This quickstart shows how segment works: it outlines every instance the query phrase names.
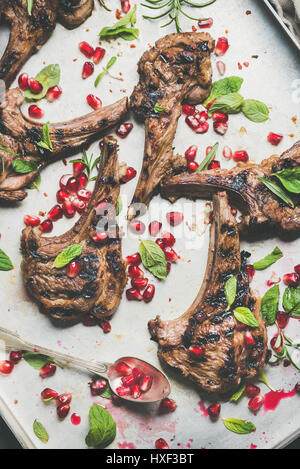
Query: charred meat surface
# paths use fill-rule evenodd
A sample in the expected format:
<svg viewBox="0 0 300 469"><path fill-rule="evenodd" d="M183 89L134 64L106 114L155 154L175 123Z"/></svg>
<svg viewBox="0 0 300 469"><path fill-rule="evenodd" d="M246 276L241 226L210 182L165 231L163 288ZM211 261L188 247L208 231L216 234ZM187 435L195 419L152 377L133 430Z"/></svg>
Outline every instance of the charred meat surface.
<svg viewBox="0 0 300 469"><path fill-rule="evenodd" d="M76 152L91 141L101 136L107 128L116 124L124 117L127 112L128 107L126 98L106 107L70 121L49 125L50 136L54 151L50 152L37 145L43 139L42 134L43 124L32 121L23 115L20 109L24 99L20 89L11 89L6 94L4 103L0 105L0 142L11 152L0 151L0 156L2 160L2 167L0 171L0 200L20 201L26 197L25 187L32 182L40 170L47 164ZM18 174L14 172L13 162L16 158L36 163L37 170L26 174Z"/></svg>
<svg viewBox="0 0 300 469"><path fill-rule="evenodd" d="M183 173L167 180L163 185L161 191L162 195L170 200L174 200L182 196L187 196L193 198L201 197L206 198L219 190L228 190L232 201L243 213L239 229L247 235L269 232L274 228L281 234L289 234L300 235L300 195L291 195L295 208L289 206L266 187L258 177L270 178L272 174L285 169L292 169L300 166L300 141L280 156L272 156L267 159L263 160L261 164L240 164L230 170L223 169L209 170L193 174ZM280 184L276 177L272 177L276 183Z"/></svg>
<svg viewBox="0 0 300 469"><path fill-rule="evenodd" d="M240 253L240 247L237 223L230 210L226 193L218 193L214 198L214 219L211 229L210 247L205 278L197 297L191 307L178 319L163 322L159 317L149 322L149 328L152 336L159 344L159 358L170 366L180 371L184 377L188 378L197 384L201 390L210 393L226 393L235 389L243 380L255 377L264 366L267 349L267 335L265 326L260 313L260 301L250 290L246 264L249 254L245 252ZM237 324L233 314L234 309L241 306L249 308L259 323L259 327L250 329L255 343L252 347L245 346L245 334L248 329L242 330L236 328ZM224 290L226 281L233 275L237 280L237 293L235 301L229 312ZM193 358L191 351L192 346L201 347L205 354L200 358Z"/></svg>
<svg viewBox="0 0 300 469"><path fill-rule="evenodd" d="M91 200L86 210L77 223L66 233L57 237L43 237L39 228L28 227L24 229L21 242L23 256L22 271L25 285L28 291L41 307L42 311L49 316L58 325L71 325L78 322L83 315L91 314L98 319L110 318L118 308L125 285L127 281L126 264L122 257L119 231L115 218L115 214L110 210L107 216L105 210L99 210L99 205L105 201L112 207L116 207L120 189L118 174L118 150L116 140L111 137L105 137L100 169ZM64 249L73 244L82 244L82 253L77 260L80 266L79 274L74 278L70 278L67 274L66 267L59 269L53 267L54 260ZM109 225L108 231L112 236L108 238L105 244L94 242L94 236L99 230L99 222L103 225L103 221Z"/></svg>
<svg viewBox="0 0 300 469"><path fill-rule="evenodd" d="M3 79L7 87L11 85L13 81L22 67L32 55L36 53L49 38L55 28L57 16L64 26L71 29L80 25L91 15L94 5L94 0L34 0L31 16L28 12L27 0L1 0L0 5L0 23L7 22L10 27L10 36L8 44L0 63L0 79Z"/></svg>
<svg viewBox="0 0 300 469"><path fill-rule="evenodd" d="M185 168L185 160L178 155L174 155L172 147L183 102L200 103L206 99L210 93L212 80L212 73L210 55L214 48L214 42L210 35L205 33L178 33L169 35L157 41L154 47L145 53L139 62L138 69L140 79L131 97L130 105L134 112L145 121L145 143L143 167L139 181L133 199L133 203L142 203L148 205L163 179ZM136 214L133 206L129 209L128 218L132 219Z"/></svg>

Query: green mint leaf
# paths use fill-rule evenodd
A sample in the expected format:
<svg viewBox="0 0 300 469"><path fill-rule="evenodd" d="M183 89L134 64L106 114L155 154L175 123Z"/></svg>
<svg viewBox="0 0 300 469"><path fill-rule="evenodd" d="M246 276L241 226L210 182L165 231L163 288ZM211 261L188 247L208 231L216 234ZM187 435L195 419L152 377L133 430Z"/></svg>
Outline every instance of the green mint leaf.
<svg viewBox="0 0 300 469"><path fill-rule="evenodd" d="M243 395L246 388L246 387L244 384L236 393L232 395L229 401L229 402L236 403Z"/></svg>
<svg viewBox="0 0 300 469"><path fill-rule="evenodd" d="M37 170L38 168L37 164L34 162L26 160L19 159L15 159L14 161L13 159L12 166L14 171L19 174L27 174Z"/></svg>
<svg viewBox="0 0 300 469"><path fill-rule="evenodd" d="M27 10L30 17L32 14L33 4L34 0L27 0Z"/></svg>
<svg viewBox="0 0 300 469"><path fill-rule="evenodd" d="M228 419L223 419L223 422L226 428L232 432L239 434L247 434L251 433L256 430L255 426L252 422L233 418L226 418Z"/></svg>
<svg viewBox="0 0 300 469"><path fill-rule="evenodd" d="M62 268L69 264L73 259L81 255L82 251L82 245L80 244L73 244L62 251L56 258L52 266L58 269Z"/></svg>
<svg viewBox="0 0 300 469"><path fill-rule="evenodd" d="M154 111L157 113L159 113L165 110L166 109L165 106L161 106L156 103L154 107Z"/></svg>
<svg viewBox="0 0 300 469"><path fill-rule="evenodd" d="M257 100L252 99L248 99L246 100L245 100L242 106L242 111L245 116L250 120L253 122L260 123L267 121L269 118L269 109L264 103Z"/></svg>
<svg viewBox="0 0 300 469"><path fill-rule="evenodd" d="M90 410L89 414L90 426L90 430L86 438L86 443L88 447L99 448L104 448L108 446L115 439L116 435L116 424L112 417L107 410L102 407L98 405L93 405Z"/></svg>
<svg viewBox="0 0 300 469"><path fill-rule="evenodd" d="M294 208L295 207L293 202L289 196L281 189L282 188L272 181L262 177L258 177L258 179L262 181L265 186L278 197L286 203L292 208Z"/></svg>
<svg viewBox="0 0 300 469"><path fill-rule="evenodd" d="M50 136L49 126L49 122L47 122L43 127L43 141L37 143L37 145L48 150L52 152L53 150L53 148Z"/></svg>
<svg viewBox="0 0 300 469"><path fill-rule="evenodd" d="M36 370L38 370L38 371L48 363L54 363L54 359L51 357L47 356L37 353L29 352L25 352L27 353L23 354L23 359L32 367Z"/></svg>
<svg viewBox="0 0 300 469"><path fill-rule="evenodd" d="M273 251L262 259L261 260L254 263L253 266L255 270L263 270L272 265L281 258L283 257L283 254L281 250L277 247L275 247Z"/></svg>
<svg viewBox="0 0 300 469"><path fill-rule="evenodd" d="M205 158L199 165L199 166L196 171L197 173L202 171L205 170L212 160L214 159L219 147L219 143L216 143Z"/></svg>
<svg viewBox="0 0 300 469"><path fill-rule="evenodd" d="M28 89L24 91L24 95L25 99L29 100L33 100L37 101L42 99L46 96L48 89L58 85L60 81L60 68L58 64L51 64L43 69L36 75L35 79L43 86L43 90L38 94L34 94Z"/></svg>
<svg viewBox="0 0 300 469"><path fill-rule="evenodd" d="M165 256L162 250L155 242L150 240L141 241L139 248L139 253L141 257L144 267L152 273L156 277L163 280L167 278L167 264Z"/></svg>
<svg viewBox="0 0 300 469"><path fill-rule="evenodd" d="M227 311L228 309L229 312L230 308L234 302L236 297L237 287L237 280L235 276L232 276L226 281L224 289L226 300L228 304Z"/></svg>
<svg viewBox="0 0 300 469"><path fill-rule="evenodd" d="M115 63L117 60L117 56L116 58L115 56L111 58L108 63L106 67L106 69L108 69L112 67Z"/></svg>
<svg viewBox="0 0 300 469"><path fill-rule="evenodd" d="M31 182L27 187L28 189L33 190L35 189L38 190L41 183L41 176L39 173L34 180L34 181Z"/></svg>
<svg viewBox="0 0 300 469"><path fill-rule="evenodd" d="M9 271L13 269L14 268L12 263L10 259L4 252L1 248L0 251L0 271Z"/></svg>
<svg viewBox="0 0 300 469"><path fill-rule="evenodd" d="M235 317L238 321L251 327L259 327L259 323L258 322L249 308L243 307L239 307L234 310L234 315Z"/></svg>
<svg viewBox="0 0 300 469"><path fill-rule="evenodd" d="M295 318L300 318L300 286L296 287L287 287L284 292L283 299L283 307L285 311Z"/></svg>
<svg viewBox="0 0 300 469"><path fill-rule="evenodd" d="M113 395L111 390L108 384L107 385L103 392L101 392L100 397L111 400L112 399L112 395Z"/></svg>
<svg viewBox="0 0 300 469"><path fill-rule="evenodd" d="M261 304L261 312L263 317L268 325L271 325L275 323L276 318L276 314L278 310L278 309L280 294L279 286L275 285L266 292L262 299Z"/></svg>
<svg viewBox="0 0 300 469"><path fill-rule="evenodd" d="M119 216L122 211L123 207L123 203L121 197L119 196L117 201L116 216Z"/></svg>
<svg viewBox="0 0 300 469"><path fill-rule="evenodd" d="M272 175L277 177L285 188L287 190L292 193L299 194L300 192L300 167L296 168L283 170L273 174Z"/></svg>
<svg viewBox="0 0 300 469"><path fill-rule="evenodd" d="M260 372L257 377L257 380L260 382L265 384L271 391L276 392L276 390L270 386L263 371L260 371Z"/></svg>
<svg viewBox="0 0 300 469"><path fill-rule="evenodd" d="M210 95L203 104L205 105L209 103L214 99L231 93L235 93L239 91L242 85L244 80L242 78L234 76L230 76L232 77L227 77L213 83L212 90Z"/></svg>
<svg viewBox="0 0 300 469"><path fill-rule="evenodd" d="M114 25L109 27L105 27L100 31L99 36L100 38L115 39L120 37L126 40L130 41L139 38L139 30L135 28L126 26L129 24L133 27L136 23L136 4L133 9L121 19L116 23Z"/></svg>
<svg viewBox="0 0 300 469"><path fill-rule="evenodd" d="M106 73L107 72L101 72L97 77L94 83L94 86L97 87L103 77Z"/></svg>
<svg viewBox="0 0 300 469"><path fill-rule="evenodd" d="M242 107L244 100L244 98L238 93L230 93L217 99L211 106L209 109L209 112L210 116L213 112L218 111L220 111L227 114L234 114L239 113Z"/></svg>
<svg viewBox="0 0 300 469"><path fill-rule="evenodd" d="M39 423L36 419L33 424L33 428L35 435L39 438L42 443L46 444L49 440L49 436L46 430L41 423Z"/></svg>

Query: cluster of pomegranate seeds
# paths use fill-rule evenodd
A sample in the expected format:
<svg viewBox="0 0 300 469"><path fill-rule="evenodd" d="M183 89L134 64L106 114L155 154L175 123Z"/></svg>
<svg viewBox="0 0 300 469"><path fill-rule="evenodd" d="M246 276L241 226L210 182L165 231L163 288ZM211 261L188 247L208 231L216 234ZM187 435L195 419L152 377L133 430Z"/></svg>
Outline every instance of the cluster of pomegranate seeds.
<svg viewBox="0 0 300 469"><path fill-rule="evenodd" d="M96 379L89 383L90 388L92 397L93 396L97 396L101 395L103 391L107 388L107 382L105 379L101 378L97 379Z"/></svg>
<svg viewBox="0 0 300 469"><path fill-rule="evenodd" d="M300 264L299 264L294 267L294 271L295 272L286 274L283 276L283 280L284 284L290 287L297 287L300 283Z"/></svg>
<svg viewBox="0 0 300 469"><path fill-rule="evenodd" d="M217 43L214 51L216 56L223 56L228 51L229 47L228 39L225 37L220 37L217 41Z"/></svg>
<svg viewBox="0 0 300 469"><path fill-rule="evenodd" d="M280 144L283 138L283 136L282 135L271 132L270 132L267 138L269 143L270 143L275 146L276 146Z"/></svg>
<svg viewBox="0 0 300 469"><path fill-rule="evenodd" d="M117 371L120 375L121 379L121 385L115 389L118 396L123 397L127 396L131 396L135 399L139 399L142 393L148 392L152 386L153 377L149 375L145 375L142 371L137 368L131 368L127 363L123 362L119 362L116 367Z"/></svg>
<svg viewBox="0 0 300 469"><path fill-rule="evenodd" d="M40 369L40 377L43 379L51 377L56 373L57 368L55 364L49 362Z"/></svg>
<svg viewBox="0 0 300 469"><path fill-rule="evenodd" d="M130 2L129 0L121 0L121 6L123 13L127 14L129 11L131 7Z"/></svg>
<svg viewBox="0 0 300 469"><path fill-rule="evenodd" d="M168 444L167 443L163 438L160 438L155 441L155 448L159 450L166 449L170 449Z"/></svg>
<svg viewBox="0 0 300 469"><path fill-rule="evenodd" d="M102 103L101 99L96 96L92 94L89 94L87 97L87 102L91 108L92 107L94 110L98 110L102 107Z"/></svg>
<svg viewBox="0 0 300 469"><path fill-rule="evenodd" d="M120 126L116 129L116 133L120 138L125 139L129 134L132 130L133 128L133 124L128 122L120 124Z"/></svg>
<svg viewBox="0 0 300 469"><path fill-rule="evenodd" d="M126 260L129 265L128 269L128 273L131 279L132 288L129 288L126 292L126 296L129 301L143 301L147 303L151 302L154 296L155 292L155 286L151 284L148 284L148 279L144 277L144 273L138 266L141 261L140 257L138 253L131 256L127 256Z"/></svg>
<svg viewBox="0 0 300 469"><path fill-rule="evenodd" d="M39 226L41 222L40 218L34 216L26 215L24 218L24 223L28 226L34 227Z"/></svg>
<svg viewBox="0 0 300 469"><path fill-rule="evenodd" d="M70 404L72 400L72 395L69 393L65 393L60 395L55 391L49 388L45 388L41 393L41 397L44 402L48 402L55 401L56 403L57 409L57 413L58 417L62 420L66 418L70 411Z"/></svg>
<svg viewBox="0 0 300 469"><path fill-rule="evenodd" d="M214 403L210 405L207 410L209 416L212 421L216 422L219 418L221 410L221 404L217 403Z"/></svg>
<svg viewBox="0 0 300 469"><path fill-rule="evenodd" d="M198 27L201 29L211 28L213 24L213 18L206 18L204 19L200 19L198 22Z"/></svg>
<svg viewBox="0 0 300 469"><path fill-rule="evenodd" d="M182 105L182 113L186 116L185 120L187 124L195 133L200 134L206 133L209 129L209 123L207 122L209 117L207 111L205 110L200 111L193 106L189 105ZM213 123L213 127L216 133L223 135L227 132L228 128L228 114L223 113L219 112L214 112L212 115ZM189 150L188 148L186 157L190 163L194 160L193 156L193 149L191 149L191 155L189 155ZM209 109L213 101L207 104L206 108ZM193 162L191 166L196 166Z"/></svg>

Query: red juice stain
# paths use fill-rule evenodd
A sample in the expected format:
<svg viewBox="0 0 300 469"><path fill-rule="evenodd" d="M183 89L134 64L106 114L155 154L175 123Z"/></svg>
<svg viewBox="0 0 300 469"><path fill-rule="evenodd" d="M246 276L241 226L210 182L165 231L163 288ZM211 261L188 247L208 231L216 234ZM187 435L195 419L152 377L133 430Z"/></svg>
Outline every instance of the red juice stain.
<svg viewBox="0 0 300 469"><path fill-rule="evenodd" d="M81 421L81 417L75 413L73 413L71 417L71 421L73 425L77 426L80 425Z"/></svg>
<svg viewBox="0 0 300 469"><path fill-rule="evenodd" d="M282 390L275 392L271 391L264 396L264 412L273 411L276 409L282 399L290 398L295 396L297 392L293 389L292 391L286 392Z"/></svg>
<svg viewBox="0 0 300 469"><path fill-rule="evenodd" d="M253 450L257 449L257 445L256 445L252 443L250 446L250 449Z"/></svg>
<svg viewBox="0 0 300 469"><path fill-rule="evenodd" d="M208 417L209 413L208 415L208 411L204 405L203 401L199 401L201 402L198 402L198 405L202 413L202 417Z"/></svg>
<svg viewBox="0 0 300 469"><path fill-rule="evenodd" d="M126 442L122 443L118 443L119 450L120 449L136 449L135 445L133 443L129 443Z"/></svg>

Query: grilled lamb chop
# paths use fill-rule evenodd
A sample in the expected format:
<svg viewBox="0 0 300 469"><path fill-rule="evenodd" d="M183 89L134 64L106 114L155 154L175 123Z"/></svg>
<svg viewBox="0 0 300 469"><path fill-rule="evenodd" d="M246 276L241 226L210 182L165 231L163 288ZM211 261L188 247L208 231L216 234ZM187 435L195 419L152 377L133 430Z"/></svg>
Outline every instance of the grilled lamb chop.
<svg viewBox="0 0 300 469"><path fill-rule="evenodd" d="M5 52L0 62L0 79L3 79L7 87L9 87L26 61L35 53L36 53L49 38L55 28L57 15L64 26L71 29L80 25L91 15L94 5L94 0L34 0L33 4L32 15L30 16L27 9L27 0L1 0L0 5L0 23L7 22L10 26L10 38Z"/></svg>
<svg viewBox="0 0 300 469"><path fill-rule="evenodd" d="M28 195L23 189L31 182L45 165L60 158L66 157L68 154L76 152L85 145L102 135L104 130L116 124L123 118L127 111L127 97L113 104L71 121L49 125L50 136L53 147L53 152L45 150L36 144L42 140L42 124L34 122L23 115L20 108L24 100L23 96L19 89L11 89L6 94L4 104L0 105L0 141L11 153L0 151L3 164L2 173L0 169L0 200L21 201ZM38 169L28 174L16 174L13 170L12 164L14 159L20 159L36 163Z"/></svg>
<svg viewBox="0 0 300 469"><path fill-rule="evenodd" d="M291 196L296 208L290 207L272 192L259 180L257 176L270 178L271 174L282 170L295 168L300 166L300 141L280 156L272 156L267 159L263 160L261 164L239 164L231 170L222 169L210 170L192 174L185 173L172 177L162 185L161 192L163 196L173 201L181 196L187 196L193 198L199 197L208 198L213 193L219 190L228 190L233 202L243 213L239 229L247 235L270 233L274 227L282 235L300 236L300 197L296 195ZM275 183L280 184L277 178L273 177Z"/></svg>
<svg viewBox="0 0 300 469"><path fill-rule="evenodd" d="M267 351L267 338L266 329L260 313L260 300L254 296L249 287L249 280L246 268L246 261L249 254L245 252L240 253L239 237L236 220L231 213L226 193L220 193L214 196L214 221L212 226L209 253L205 278L197 297L191 307L178 319L162 322L159 317L149 323L149 328L152 336L159 344L159 357L170 366L180 371L184 377L188 378L194 382L204 391L210 393L226 393L239 386L242 380L255 377L264 365ZM232 310L241 306L250 308L259 323L259 327L250 329L255 343L252 347L245 345L245 335L250 331L238 329ZM232 275L236 276L238 282L236 300L228 312L227 303L224 292L225 283ZM191 352L193 346L201 347L204 351L204 355L201 359L194 358Z"/></svg>
<svg viewBox="0 0 300 469"><path fill-rule="evenodd" d="M177 155L174 155L172 146L181 112L181 106L184 101L193 104L200 103L207 98L211 90L212 74L210 55L214 48L214 42L210 35L205 33L179 33L169 35L157 41L154 47L143 55L139 63L138 69L140 79L131 97L131 109L145 121L145 131L146 135L143 166L140 178L133 199L133 204L138 203L148 204L157 190L162 179L184 169L184 159ZM128 218L131 219L136 215L136 211L132 205L128 213Z"/></svg>
<svg viewBox="0 0 300 469"><path fill-rule="evenodd" d="M116 140L111 137L105 137L100 170L90 202L86 210L74 227L64 234L57 237L43 237L39 228L26 227L23 232L21 242L23 256L22 271L25 284L29 292L41 306L44 313L50 316L56 325L71 325L78 322L83 315L90 314L100 320L111 317L119 306L122 294L127 281L126 264L121 255L121 240L119 236L119 230L115 220L115 213L110 209L108 214L104 221L106 213L103 203L109 203L111 207L116 207L120 189L118 174L118 152ZM53 263L56 258L64 249L73 244L81 244L83 249L81 255L77 260L80 264L80 272L74 279L67 276L66 267L61 269L53 268ZM108 223L110 236L105 243L94 241L94 235L99 232L98 221Z"/></svg>

